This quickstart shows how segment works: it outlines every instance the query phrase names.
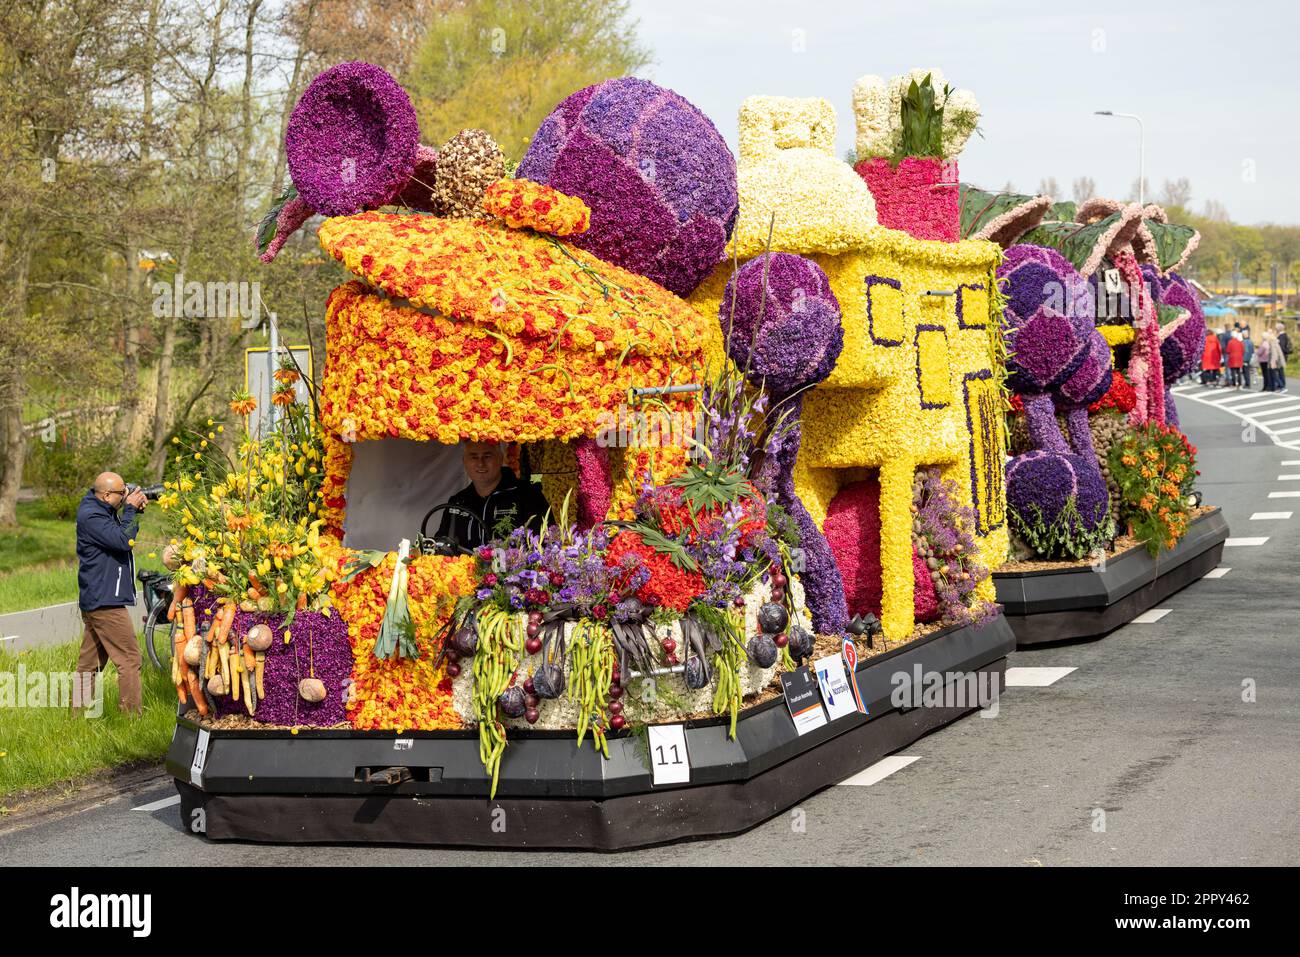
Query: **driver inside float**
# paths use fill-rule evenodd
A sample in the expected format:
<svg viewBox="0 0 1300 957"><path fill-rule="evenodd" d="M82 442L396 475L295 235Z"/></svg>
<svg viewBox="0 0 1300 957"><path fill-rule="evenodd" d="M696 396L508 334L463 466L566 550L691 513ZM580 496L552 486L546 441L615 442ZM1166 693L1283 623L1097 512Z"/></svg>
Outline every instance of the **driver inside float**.
<svg viewBox="0 0 1300 957"><path fill-rule="evenodd" d="M546 500L533 483L519 480L513 471L504 465L504 445L496 442L465 442L462 460L470 484L451 498L442 516L436 538L453 540L463 548L470 549L485 544L494 537L499 524L509 519L510 528L528 526L537 531L548 508Z"/></svg>

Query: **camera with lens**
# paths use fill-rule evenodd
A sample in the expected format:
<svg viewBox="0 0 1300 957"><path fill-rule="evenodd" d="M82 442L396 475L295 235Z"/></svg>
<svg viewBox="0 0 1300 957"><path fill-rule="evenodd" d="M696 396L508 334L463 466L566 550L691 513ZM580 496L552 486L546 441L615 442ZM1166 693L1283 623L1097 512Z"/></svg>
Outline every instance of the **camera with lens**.
<svg viewBox="0 0 1300 957"><path fill-rule="evenodd" d="M139 490L150 501L155 501L164 493L165 489L164 484L154 484L146 486L142 486L131 484L126 484L126 494L129 495Z"/></svg>

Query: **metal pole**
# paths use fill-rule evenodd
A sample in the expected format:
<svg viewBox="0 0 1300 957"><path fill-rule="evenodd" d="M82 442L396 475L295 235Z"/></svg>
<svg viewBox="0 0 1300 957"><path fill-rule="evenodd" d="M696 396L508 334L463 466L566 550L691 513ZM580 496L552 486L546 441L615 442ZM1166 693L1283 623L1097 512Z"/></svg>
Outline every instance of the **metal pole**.
<svg viewBox="0 0 1300 957"><path fill-rule="evenodd" d="M267 365L267 380L268 396L274 392L274 374L276 367L276 356L278 352L278 327L277 318L275 312L270 312L268 317L269 331L269 343ZM268 400L268 407L267 412L270 428L274 430L276 417L276 407L274 402Z"/></svg>
<svg viewBox="0 0 1300 957"><path fill-rule="evenodd" d="M1140 205L1145 205L1145 161L1144 138L1144 125L1140 115L1129 113L1118 113L1111 111L1094 111L1096 115L1129 118L1135 120L1139 126L1139 197L1138 201Z"/></svg>

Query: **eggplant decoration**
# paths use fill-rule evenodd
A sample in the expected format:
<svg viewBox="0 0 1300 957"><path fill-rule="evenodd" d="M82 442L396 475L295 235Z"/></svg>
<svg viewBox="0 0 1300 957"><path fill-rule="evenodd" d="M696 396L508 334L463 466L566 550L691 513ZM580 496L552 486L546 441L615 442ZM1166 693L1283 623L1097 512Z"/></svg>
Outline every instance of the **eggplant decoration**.
<svg viewBox="0 0 1300 957"><path fill-rule="evenodd" d="M721 652L723 645L721 637L698 617L693 610L689 610L680 620L679 624L687 656L685 678L688 687L694 690L699 690L712 682L713 676L708 664L709 656ZM696 665L692 666L692 660L697 661Z"/></svg>

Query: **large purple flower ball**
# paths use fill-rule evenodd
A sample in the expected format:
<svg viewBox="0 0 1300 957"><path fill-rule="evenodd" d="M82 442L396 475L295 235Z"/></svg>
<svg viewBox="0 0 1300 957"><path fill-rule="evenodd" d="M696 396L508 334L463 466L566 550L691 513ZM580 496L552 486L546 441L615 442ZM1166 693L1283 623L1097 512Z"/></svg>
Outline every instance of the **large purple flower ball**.
<svg viewBox="0 0 1300 957"><path fill-rule="evenodd" d="M1094 460L1075 454L1065 455L1042 451L1032 451L1010 459L1006 471L1007 505L1025 522L1033 523L1040 518L1044 525L1051 526L1059 520L1068 503L1074 501L1078 516L1071 531L1090 533L1102 527L1109 515L1109 500L1107 488Z"/></svg>
<svg viewBox="0 0 1300 957"><path fill-rule="evenodd" d="M286 132L286 156L291 178L301 198L315 211L329 216L350 214L385 204L407 183L415 165L419 136L417 116L406 93L388 73L378 66L353 60L328 69L314 79L293 109Z"/></svg>
<svg viewBox="0 0 1300 957"><path fill-rule="evenodd" d="M719 322L728 341L728 353L741 369L748 369L752 378L761 378L777 394L785 394L826 379L844 347L840 306L821 267L807 259L784 252L753 258L737 271L727 284L719 310Z"/></svg>
<svg viewBox="0 0 1300 957"><path fill-rule="evenodd" d="M1095 301L1088 283L1061 254L1052 249L1021 243L1009 249L997 274L1001 288L1007 299L1003 318L1010 357L1008 367L1010 388L1019 393L1039 393L1060 387L1095 353ZM1082 387L1076 387L1075 392L1087 391Z"/></svg>
<svg viewBox="0 0 1300 957"><path fill-rule="evenodd" d="M723 257L738 207L735 159L711 120L681 96L646 80L624 76L572 93L543 121L516 173L519 177L539 182L584 200L592 210L591 228L571 241L603 259L651 279L680 296L691 293Z"/></svg>

